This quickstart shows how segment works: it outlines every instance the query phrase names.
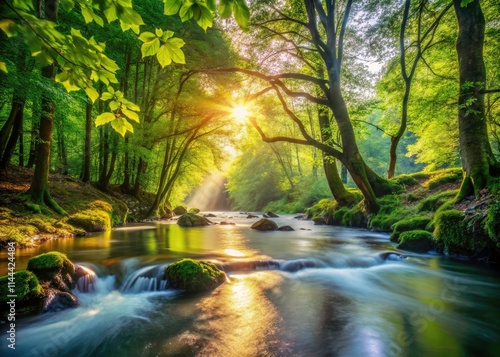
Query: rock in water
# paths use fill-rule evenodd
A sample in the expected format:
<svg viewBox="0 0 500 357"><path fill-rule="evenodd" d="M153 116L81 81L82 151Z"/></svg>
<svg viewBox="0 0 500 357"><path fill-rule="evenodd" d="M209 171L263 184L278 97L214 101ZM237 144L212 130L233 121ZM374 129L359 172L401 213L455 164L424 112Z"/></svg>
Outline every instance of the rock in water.
<svg viewBox="0 0 500 357"><path fill-rule="evenodd" d="M179 217L177 224L182 227L194 227L210 225L211 223L207 218L191 213L186 213Z"/></svg>
<svg viewBox="0 0 500 357"><path fill-rule="evenodd" d="M255 215L249 214L246 218L248 219L259 218L259 217Z"/></svg>
<svg viewBox="0 0 500 357"><path fill-rule="evenodd" d="M224 272L220 270L212 263L204 261L195 261L191 259L185 259L167 266L165 269L164 277L168 282L168 286L178 289L182 289L188 292L202 292L212 290L214 289L226 281L226 277Z"/></svg>
<svg viewBox="0 0 500 357"><path fill-rule="evenodd" d="M173 213L177 215L182 215L187 213L187 209L183 206L178 206L173 209Z"/></svg>
<svg viewBox="0 0 500 357"><path fill-rule="evenodd" d="M291 226L287 225L283 226L282 226L277 229L279 231L295 231Z"/></svg>
<svg viewBox="0 0 500 357"><path fill-rule="evenodd" d="M314 225L325 225L326 223L325 219L320 217L317 217L312 219L314 223Z"/></svg>
<svg viewBox="0 0 500 357"><path fill-rule="evenodd" d="M65 254L58 252L49 252L34 257L29 260L27 269L35 274L41 284L48 283L49 287L62 291L69 292L75 287L77 278L74 276L77 269L75 267Z"/></svg>
<svg viewBox="0 0 500 357"><path fill-rule="evenodd" d="M188 213L198 214L200 211L200 209L196 208L192 208L190 209L189 209Z"/></svg>
<svg viewBox="0 0 500 357"><path fill-rule="evenodd" d="M269 216L271 218L279 218L279 215L276 214L270 211L267 212L267 216Z"/></svg>
<svg viewBox="0 0 500 357"><path fill-rule="evenodd" d="M214 214L210 213L206 214L203 216L209 218L213 218L218 217Z"/></svg>
<svg viewBox="0 0 500 357"><path fill-rule="evenodd" d="M235 223L230 221L222 221L218 224L223 225L235 225Z"/></svg>
<svg viewBox="0 0 500 357"><path fill-rule="evenodd" d="M35 274L29 271L23 270L24 271L19 271L14 274L15 288L14 292L10 291L8 286L9 280L8 276L4 276L0 278L0 321L7 320L8 315L10 312L10 305L7 303L12 299L7 296L10 295L16 295L15 302L15 317L26 316L41 313L44 303L45 294Z"/></svg>
<svg viewBox="0 0 500 357"><path fill-rule="evenodd" d="M263 218L253 224L250 228L253 229L263 231L273 231L278 229L278 225L273 221L265 218Z"/></svg>

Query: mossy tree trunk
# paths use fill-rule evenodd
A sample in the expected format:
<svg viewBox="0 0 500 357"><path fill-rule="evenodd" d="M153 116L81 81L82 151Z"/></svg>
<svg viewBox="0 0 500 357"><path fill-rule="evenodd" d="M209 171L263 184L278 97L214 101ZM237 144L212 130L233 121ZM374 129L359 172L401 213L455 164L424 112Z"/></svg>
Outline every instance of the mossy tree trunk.
<svg viewBox="0 0 500 357"><path fill-rule="evenodd" d="M489 140L484 102L484 92L486 80L486 70L483 57L483 48L485 28L485 21L479 0L475 0L461 7L462 0L454 0L454 7L458 22L459 31L456 46L459 63L459 75L460 83L458 120L459 126L460 151L464 173L464 177L458 199L473 194L478 197L480 190L487 187L493 174L498 176L498 164L493 154Z"/></svg>
<svg viewBox="0 0 500 357"><path fill-rule="evenodd" d="M48 179L50 163L50 156L54 117L55 104L50 97L50 93L43 92L41 102L40 131L39 140L37 146L37 152L35 162L35 168L33 177L30 188L27 192L27 196L30 202L28 203L31 209L35 211L40 211L40 205L44 204L61 214L67 214L51 197L48 188ZM58 0L46 0L44 13L47 20L55 22L57 20ZM42 68L42 76L53 81L55 74L55 63Z"/></svg>

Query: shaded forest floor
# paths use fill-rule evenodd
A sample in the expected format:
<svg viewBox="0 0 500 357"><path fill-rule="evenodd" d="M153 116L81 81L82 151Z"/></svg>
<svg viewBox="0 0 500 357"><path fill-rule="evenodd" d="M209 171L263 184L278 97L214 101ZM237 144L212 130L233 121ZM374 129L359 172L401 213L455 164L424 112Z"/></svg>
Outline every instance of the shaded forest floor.
<svg viewBox="0 0 500 357"><path fill-rule="evenodd" d="M29 210L21 198L21 194L29 188L33 174L33 170L12 166L0 176L0 246L4 246L8 240L15 240L19 247L35 246L48 239L81 235L91 232L108 230L113 226L125 223L128 211L126 204L121 200L104 193L90 184L83 183L81 180L60 174L49 174L49 189L53 198L67 212L69 216L62 216L46 208L42 208L42 214L36 214Z"/></svg>

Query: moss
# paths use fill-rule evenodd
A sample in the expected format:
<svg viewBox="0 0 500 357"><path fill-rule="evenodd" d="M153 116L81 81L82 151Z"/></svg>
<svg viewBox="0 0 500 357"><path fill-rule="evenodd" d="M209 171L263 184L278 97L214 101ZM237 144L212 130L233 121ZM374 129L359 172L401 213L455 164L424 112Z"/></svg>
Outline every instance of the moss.
<svg viewBox="0 0 500 357"><path fill-rule="evenodd" d="M399 221L392 225L393 232L390 239L391 241L396 242L400 241L400 236L403 232L417 230L424 230L431 221L431 218L423 216L415 216L410 218Z"/></svg>
<svg viewBox="0 0 500 357"><path fill-rule="evenodd" d="M278 225L273 221L269 219L263 218L253 224L250 228L253 229L263 231L273 231L278 229Z"/></svg>
<svg viewBox="0 0 500 357"><path fill-rule="evenodd" d="M342 225L342 223L344 219L345 214L349 211L349 209L345 207L338 208L340 209L335 210L332 216L332 220L331 224L334 225Z"/></svg>
<svg viewBox="0 0 500 357"><path fill-rule="evenodd" d="M107 231L111 230L112 226L110 213L106 212L102 210L85 210L74 214L69 217L66 222L75 227L80 228L87 232L96 232Z"/></svg>
<svg viewBox="0 0 500 357"><path fill-rule="evenodd" d="M418 211L420 212L425 211L429 211L434 212L445 203L456 197L458 190L448 190L450 191L439 192L428 197L420 202L418 206Z"/></svg>
<svg viewBox="0 0 500 357"><path fill-rule="evenodd" d="M173 209L173 213L177 215L183 215L187 213L188 213L186 207L182 206L178 206Z"/></svg>
<svg viewBox="0 0 500 357"><path fill-rule="evenodd" d="M322 218L331 214L337 209L338 205L336 201L335 200L327 199L322 199L317 203L305 211L307 218L311 219L316 218Z"/></svg>
<svg viewBox="0 0 500 357"><path fill-rule="evenodd" d="M435 224L434 235L437 241L437 248L442 251L454 255L481 256L485 254L492 242L486 235L486 232L476 223L480 223L475 219L465 219L463 212L456 210L446 210L436 213L434 221Z"/></svg>
<svg viewBox="0 0 500 357"><path fill-rule="evenodd" d="M418 252L427 252L433 248L434 242L432 234L424 230L412 230L401 233L400 238L400 242L397 248L407 250Z"/></svg>
<svg viewBox="0 0 500 357"><path fill-rule="evenodd" d="M441 186L446 184L453 183L459 184L462 180L463 174L461 169L454 168L438 171L431 173L431 178L427 182L427 186L431 191Z"/></svg>
<svg viewBox="0 0 500 357"><path fill-rule="evenodd" d="M366 228L368 220L366 215L359 206L355 206L345 212L342 218L342 225L350 227Z"/></svg>
<svg viewBox="0 0 500 357"><path fill-rule="evenodd" d="M428 180L431 176L431 174L424 172L416 172L418 173L413 173L408 175L419 181L424 180Z"/></svg>
<svg viewBox="0 0 500 357"><path fill-rule="evenodd" d="M189 213L198 214L200 211L200 209L196 208L190 208L188 212Z"/></svg>
<svg viewBox="0 0 500 357"><path fill-rule="evenodd" d="M492 241L496 243L497 246L500 246L500 201L497 201L488 208L487 214L486 218L484 222L484 226L489 237Z"/></svg>
<svg viewBox="0 0 500 357"><path fill-rule="evenodd" d="M204 261L195 261L191 259L185 259L167 266L165 270L164 276L167 280L170 287L184 290L187 292L201 292L211 290L222 284L226 280L224 272L220 270L212 263Z"/></svg>
<svg viewBox="0 0 500 357"><path fill-rule="evenodd" d="M401 174L403 175L399 175L391 179L393 181L402 186L412 186L416 184L418 184L418 180L414 177L410 175L406 174Z"/></svg>
<svg viewBox="0 0 500 357"><path fill-rule="evenodd" d="M179 217L177 224L182 227L190 227L205 226L210 224L210 221L204 217L191 213L186 213Z"/></svg>
<svg viewBox="0 0 500 357"><path fill-rule="evenodd" d="M28 261L28 265L27 270L34 272L38 270L51 269L61 269L64 265L69 264L73 264L69 260L65 254L58 252L54 251L46 253L33 257Z"/></svg>
<svg viewBox="0 0 500 357"><path fill-rule="evenodd" d="M0 319L5 319L9 312L9 305L6 304L10 299L7 295L16 295L16 317L22 315L31 315L41 311L44 297L44 292L35 274L29 271L23 270L24 271L19 271L14 274L14 280L15 292L9 291L9 280L8 276L0 277Z"/></svg>

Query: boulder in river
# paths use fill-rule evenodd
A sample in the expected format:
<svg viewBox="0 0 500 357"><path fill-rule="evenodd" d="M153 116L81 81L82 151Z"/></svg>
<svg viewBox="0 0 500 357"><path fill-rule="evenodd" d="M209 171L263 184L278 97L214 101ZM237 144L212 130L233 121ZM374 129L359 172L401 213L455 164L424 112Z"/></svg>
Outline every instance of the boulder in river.
<svg viewBox="0 0 500 357"><path fill-rule="evenodd" d="M186 207L182 206L178 206L173 209L173 213L177 215L182 215L187 213L187 211Z"/></svg>
<svg viewBox="0 0 500 357"><path fill-rule="evenodd" d="M194 227L210 225L211 223L207 218L191 213L187 213L180 216L177 222L178 225L182 227Z"/></svg>
<svg viewBox="0 0 500 357"><path fill-rule="evenodd" d="M276 214L270 211L267 212L267 216L269 216L271 218L279 218L279 215Z"/></svg>
<svg viewBox="0 0 500 357"><path fill-rule="evenodd" d="M314 223L314 225L325 225L326 223L325 219L321 217L317 217L312 219Z"/></svg>
<svg viewBox="0 0 500 357"><path fill-rule="evenodd" d="M286 226L281 226L276 230L281 231L294 231L296 230L292 227L288 225L284 225Z"/></svg>
<svg viewBox="0 0 500 357"><path fill-rule="evenodd" d="M192 208L190 209L189 209L188 213L198 214L200 211L200 209L196 208Z"/></svg>
<svg viewBox="0 0 500 357"><path fill-rule="evenodd" d="M265 218L263 218L253 224L250 228L253 229L263 231L273 231L278 229L278 225L273 221Z"/></svg>
<svg viewBox="0 0 500 357"><path fill-rule="evenodd" d="M218 224L223 225L235 225L235 223L230 221L222 221Z"/></svg>
<svg viewBox="0 0 500 357"><path fill-rule="evenodd" d="M29 271L24 270L16 272L13 276L14 279L9 280L9 276L4 276L0 278L0 320L6 320L10 313L15 313L14 317L33 315L41 312L44 304L45 294L35 274ZM15 304L11 307L9 304L10 299L8 295L16 295ZM14 291L11 291L8 284L10 282L15 282Z"/></svg>
<svg viewBox="0 0 500 357"><path fill-rule="evenodd" d="M416 252L425 253L434 248L434 240L432 234L424 230L413 230L401 233L399 237L399 243L397 247L399 249L407 250Z"/></svg>
<svg viewBox="0 0 500 357"><path fill-rule="evenodd" d="M180 261L169 265L165 268L164 277L168 282L168 286L173 288L185 290L187 292L202 292L212 290L214 289L226 281L226 277L224 272L216 267L214 264L206 261L195 261L191 259L184 259Z"/></svg>
<svg viewBox="0 0 500 357"><path fill-rule="evenodd" d="M204 217L209 218L213 218L218 217L214 214L210 213L206 214L205 213Z"/></svg>
<svg viewBox="0 0 500 357"><path fill-rule="evenodd" d="M252 214L248 214L246 218L248 219L259 218L258 216Z"/></svg>

